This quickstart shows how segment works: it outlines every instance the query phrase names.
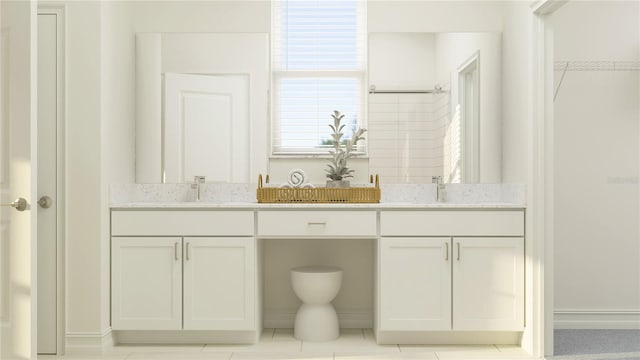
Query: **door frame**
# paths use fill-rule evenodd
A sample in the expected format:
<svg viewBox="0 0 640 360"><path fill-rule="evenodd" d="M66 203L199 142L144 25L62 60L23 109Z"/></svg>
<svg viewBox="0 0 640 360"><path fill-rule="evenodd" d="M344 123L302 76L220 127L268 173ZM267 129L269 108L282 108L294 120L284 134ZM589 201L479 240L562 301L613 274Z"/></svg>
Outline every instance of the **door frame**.
<svg viewBox="0 0 640 360"><path fill-rule="evenodd" d="M57 306L56 315L57 320L56 343L57 355L63 355L65 351L65 257L66 211L65 171L66 147L65 138L66 130L65 121L66 97L65 76L66 72L65 57L66 50L65 35L66 24L65 19L65 5L53 4L38 4L37 15L57 15L57 85L57 123L56 128L57 156L57 165L56 174L57 186L54 204L57 206L56 263L57 280L56 299Z"/></svg>
<svg viewBox="0 0 640 360"><path fill-rule="evenodd" d="M535 239L534 252L539 260L535 269L534 304L534 320L539 324L539 328L533 335L534 350L540 351L539 356L552 356L554 347L553 339L554 331L553 317L554 307L554 261L553 242L554 226L553 219L554 201L553 124L554 120L553 111L553 30L548 16L563 6L570 0L537 0L531 2L530 7L532 14L532 40L531 47L532 59L530 71L533 87L530 105L532 111L529 152L530 169L528 177L529 194L528 198L527 223L532 225L527 227L527 239Z"/></svg>

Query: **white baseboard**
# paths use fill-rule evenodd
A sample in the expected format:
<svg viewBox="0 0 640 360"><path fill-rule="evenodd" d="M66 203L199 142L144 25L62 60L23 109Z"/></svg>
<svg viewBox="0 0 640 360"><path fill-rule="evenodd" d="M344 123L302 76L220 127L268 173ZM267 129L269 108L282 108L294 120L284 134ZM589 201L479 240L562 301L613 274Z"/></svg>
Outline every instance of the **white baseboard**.
<svg viewBox="0 0 640 360"><path fill-rule="evenodd" d="M65 353L68 354L102 354L105 350L113 347L114 342L111 327L101 332L66 332Z"/></svg>
<svg viewBox="0 0 640 360"><path fill-rule="evenodd" d="M392 345L397 344L444 345L508 345L519 346L522 342L522 332L490 331L379 331L376 338L378 344Z"/></svg>
<svg viewBox="0 0 640 360"><path fill-rule="evenodd" d="M263 313L264 328L293 328L297 309L265 309ZM343 311L337 311L339 322L341 328L373 328L373 320L372 311L352 310Z"/></svg>
<svg viewBox="0 0 640 360"><path fill-rule="evenodd" d="M571 309L560 309L554 311L554 329L640 329L640 310L597 310L583 309L579 310Z"/></svg>
<svg viewBox="0 0 640 360"><path fill-rule="evenodd" d="M117 345L136 344L200 344L253 344L259 342L261 331L217 331L195 330L177 330L145 331L117 330L113 332Z"/></svg>

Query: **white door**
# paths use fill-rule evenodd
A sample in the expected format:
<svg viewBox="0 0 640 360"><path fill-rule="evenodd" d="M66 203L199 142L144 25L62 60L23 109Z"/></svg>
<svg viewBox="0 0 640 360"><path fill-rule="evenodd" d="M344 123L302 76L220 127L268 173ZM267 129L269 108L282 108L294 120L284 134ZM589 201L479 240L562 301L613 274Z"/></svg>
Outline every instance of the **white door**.
<svg viewBox="0 0 640 360"><path fill-rule="evenodd" d="M36 300L34 296L36 289L36 257L37 214L34 210L37 196L35 183L37 174L36 158L37 154L36 130L37 126L36 66L37 12L35 1L0 1L0 168L0 223L0 359L31 359L36 357ZM26 206L23 210L20 201L13 207L8 205L17 198L26 199Z"/></svg>
<svg viewBox="0 0 640 360"><path fill-rule="evenodd" d="M450 238L399 238L383 237L380 241L380 324L381 330L402 330L409 331L432 330L451 330L451 267Z"/></svg>
<svg viewBox="0 0 640 360"><path fill-rule="evenodd" d="M43 203L38 206L38 321L38 354L56 354L58 339L58 309L62 308L58 302L58 257L62 254L58 254L58 204L57 157L59 144L58 139L58 116L61 112L61 102L58 96L58 79L61 74L61 58L58 53L59 46L59 34L58 30L61 25L60 13L55 10L44 10L40 9L38 15L38 174L38 199L44 199Z"/></svg>
<svg viewBox="0 0 640 360"><path fill-rule="evenodd" d="M454 238L453 284L453 330L522 331L524 326L524 238Z"/></svg>
<svg viewBox="0 0 640 360"><path fill-rule="evenodd" d="M112 237L112 266L111 270L112 278L112 330L178 330L182 328L182 239L178 237Z"/></svg>
<svg viewBox="0 0 640 360"><path fill-rule="evenodd" d="M206 176L206 181L248 183L250 146L249 141L249 83L247 75L198 75L165 73L164 122L164 146L163 150L164 164L164 181L168 183L177 183L192 182L195 176Z"/></svg>
<svg viewBox="0 0 640 360"><path fill-rule="evenodd" d="M200 238L184 237L184 330L255 330L256 325L255 316L255 251L254 238L250 237L222 238Z"/></svg>

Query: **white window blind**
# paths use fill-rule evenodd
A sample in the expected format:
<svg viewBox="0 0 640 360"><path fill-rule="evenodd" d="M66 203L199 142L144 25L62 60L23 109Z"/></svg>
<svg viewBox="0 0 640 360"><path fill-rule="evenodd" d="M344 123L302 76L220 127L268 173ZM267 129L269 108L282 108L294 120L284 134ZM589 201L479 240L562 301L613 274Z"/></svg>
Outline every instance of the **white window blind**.
<svg viewBox="0 0 640 360"><path fill-rule="evenodd" d="M286 154L302 154L325 153L329 146L331 115L336 109L345 115L343 122L346 126L345 136L349 138L353 129L363 126L365 56L365 2L361 0L274 0L273 4L272 23L273 112L272 131L272 151L273 155Z"/></svg>

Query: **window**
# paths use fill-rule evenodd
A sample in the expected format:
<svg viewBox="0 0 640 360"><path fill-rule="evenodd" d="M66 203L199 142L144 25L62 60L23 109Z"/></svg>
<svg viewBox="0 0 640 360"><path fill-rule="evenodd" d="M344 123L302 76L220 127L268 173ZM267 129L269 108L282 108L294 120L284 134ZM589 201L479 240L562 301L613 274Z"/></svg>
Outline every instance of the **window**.
<svg viewBox="0 0 640 360"><path fill-rule="evenodd" d="M329 147L331 115L335 109L344 114L345 135L348 139L354 129L363 126L362 115L364 111L365 45L364 0L274 0L272 18L273 119L272 124L272 155L297 154L326 154ZM359 144L362 152L365 147Z"/></svg>

